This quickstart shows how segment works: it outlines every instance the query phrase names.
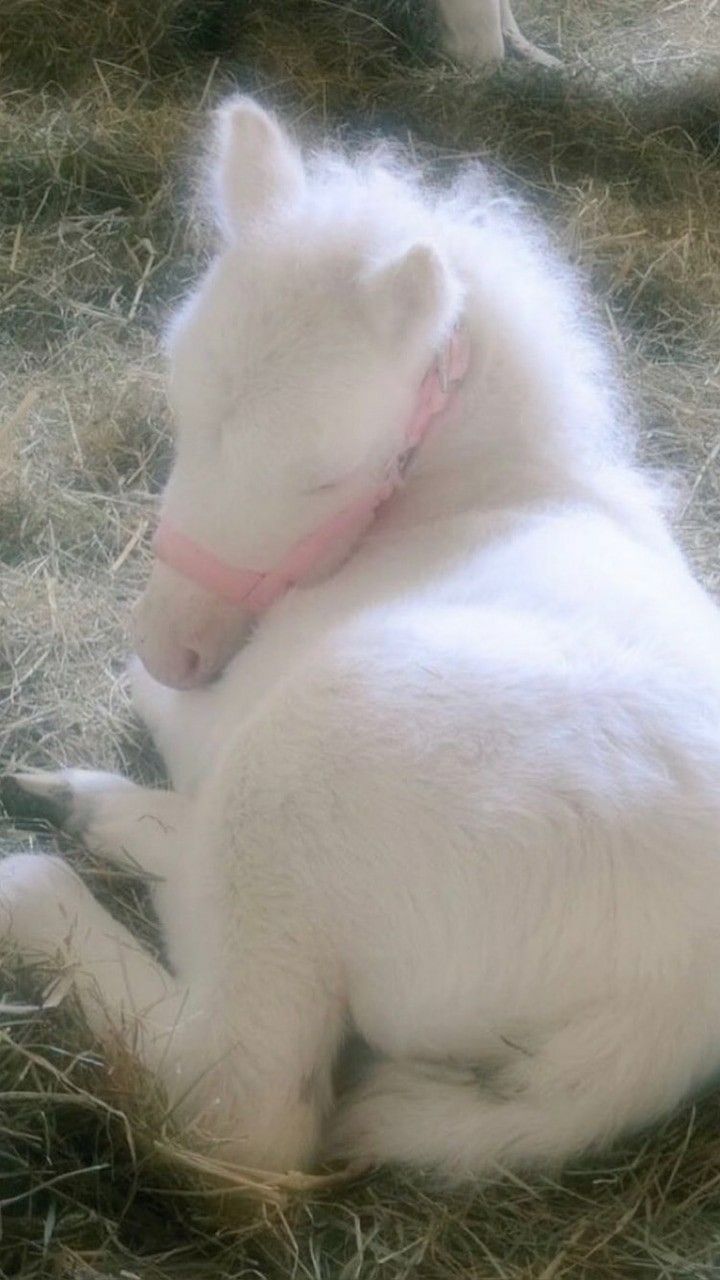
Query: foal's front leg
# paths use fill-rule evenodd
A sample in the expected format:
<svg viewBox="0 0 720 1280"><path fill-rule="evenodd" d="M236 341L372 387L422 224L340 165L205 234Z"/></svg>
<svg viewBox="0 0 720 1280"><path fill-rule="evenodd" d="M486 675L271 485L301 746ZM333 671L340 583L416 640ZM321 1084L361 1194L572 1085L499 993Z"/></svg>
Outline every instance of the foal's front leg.
<svg viewBox="0 0 720 1280"><path fill-rule="evenodd" d="M172 1059L173 1039L182 1026L185 993L171 975L146 952L139 942L98 903L77 875L59 858L41 854L20 854L0 859L0 939L10 941L24 959L50 961L78 995L91 1030L102 1040L122 1043L150 1072L162 1074L164 1065Z"/></svg>
<svg viewBox="0 0 720 1280"><path fill-rule="evenodd" d="M181 842L187 832L190 804L188 799L173 792L140 787L117 774L79 769L65 769L56 771L22 773L6 777L0 783L0 799L12 815L46 819L76 838L92 853L130 870L135 870L155 878L165 878L179 854Z"/></svg>
<svg viewBox="0 0 720 1280"><path fill-rule="evenodd" d="M91 1030L113 1050L121 1046L163 1083L177 1118L190 1125L206 1113L208 1131L223 1139L221 1112L214 1115L215 1095L207 1101L207 1079L227 1057L228 1045L208 1022L207 997L198 986L191 966L183 965L184 947L175 947L180 961L175 977L146 951L140 942L101 906L74 871L58 857L23 853L0 860L0 941L10 942L25 959L45 961L78 997ZM177 864L182 865L186 842L189 802L173 793L148 790L115 775L81 770L64 770L56 773L16 775L3 780L1 791L5 805L12 813L46 818L71 832L95 853L125 867L164 878L152 887L155 904L165 929L167 949L175 961L169 935ZM174 931L184 940L190 920Z"/></svg>

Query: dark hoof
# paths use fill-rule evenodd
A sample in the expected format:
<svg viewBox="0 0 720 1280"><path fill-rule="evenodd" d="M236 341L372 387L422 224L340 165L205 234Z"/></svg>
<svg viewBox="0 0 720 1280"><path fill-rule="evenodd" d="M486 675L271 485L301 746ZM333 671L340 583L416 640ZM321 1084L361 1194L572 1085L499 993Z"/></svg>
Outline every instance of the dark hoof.
<svg viewBox="0 0 720 1280"><path fill-rule="evenodd" d="M7 775L0 777L0 803L10 817L34 822L43 821L58 827L66 827L72 813L72 791L68 785L42 780L42 775L28 775Z"/></svg>

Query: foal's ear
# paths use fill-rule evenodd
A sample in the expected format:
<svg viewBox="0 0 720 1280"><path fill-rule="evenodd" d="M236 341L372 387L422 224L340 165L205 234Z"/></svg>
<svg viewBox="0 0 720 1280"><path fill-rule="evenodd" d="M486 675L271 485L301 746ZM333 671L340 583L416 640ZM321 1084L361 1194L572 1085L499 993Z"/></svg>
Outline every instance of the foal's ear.
<svg viewBox="0 0 720 1280"><path fill-rule="evenodd" d="M415 336L420 329L441 321L452 307L455 290L446 268L436 250L430 245L420 243L410 248L403 256L368 273L362 280L371 321L383 338L392 339Z"/></svg>
<svg viewBox="0 0 720 1280"><path fill-rule="evenodd" d="M234 97L220 109L218 115L219 151L216 173L218 212L227 233L234 237L246 221L293 202L302 192L304 185L304 174L299 154L274 118L249 97Z"/></svg>

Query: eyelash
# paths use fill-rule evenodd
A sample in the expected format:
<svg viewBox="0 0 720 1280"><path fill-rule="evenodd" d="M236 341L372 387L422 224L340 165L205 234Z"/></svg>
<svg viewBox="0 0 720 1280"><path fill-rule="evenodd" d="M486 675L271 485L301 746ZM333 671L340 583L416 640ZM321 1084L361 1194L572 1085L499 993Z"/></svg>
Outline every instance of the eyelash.
<svg viewBox="0 0 720 1280"><path fill-rule="evenodd" d="M331 491L339 488L356 478L359 473L359 467L354 469L332 481L313 486L305 490L304 493L309 496Z"/></svg>

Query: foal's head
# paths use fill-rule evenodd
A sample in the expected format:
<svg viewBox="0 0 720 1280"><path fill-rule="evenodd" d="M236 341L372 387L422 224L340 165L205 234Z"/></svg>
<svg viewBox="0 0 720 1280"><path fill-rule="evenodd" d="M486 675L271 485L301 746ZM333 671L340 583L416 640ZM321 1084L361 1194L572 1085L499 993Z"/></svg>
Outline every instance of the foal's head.
<svg viewBox="0 0 720 1280"><path fill-rule="evenodd" d="M369 521L363 515L364 496L377 492L389 465L403 449L404 432L430 361L451 328L458 308L458 289L434 241L434 220L408 185L374 164L357 167L327 157L305 166L299 152L274 119L250 99L234 99L221 111L219 149L215 175L217 213L225 238L224 249L173 322L170 335L170 395L177 426L175 460L163 499L158 559L135 615L135 640L142 660L158 680L183 689L202 684L217 675L241 644L252 619L268 602L238 570L268 571L283 565L292 549L337 514L357 508L359 518L341 523L315 546L311 576L326 576L345 558Z"/></svg>

